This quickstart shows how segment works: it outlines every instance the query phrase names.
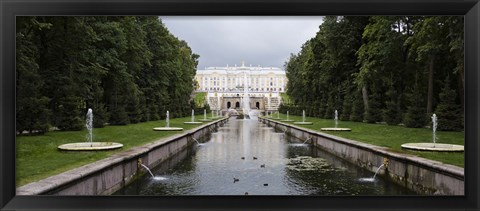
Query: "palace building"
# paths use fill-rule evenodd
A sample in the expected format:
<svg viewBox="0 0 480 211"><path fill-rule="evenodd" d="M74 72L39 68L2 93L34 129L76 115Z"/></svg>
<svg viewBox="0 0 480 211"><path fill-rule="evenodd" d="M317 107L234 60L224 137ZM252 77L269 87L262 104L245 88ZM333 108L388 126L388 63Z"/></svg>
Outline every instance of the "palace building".
<svg viewBox="0 0 480 211"><path fill-rule="evenodd" d="M207 92L206 100L212 110L220 110L225 111L229 109L243 110L243 101L246 93L249 97L249 101L250 109L257 109L261 112L268 111L277 111L281 101L280 93L285 92L287 81L285 71L277 67L245 66L244 61L241 66L211 67L197 70L195 78L197 84L197 92ZM246 86L248 90L244 90Z"/></svg>

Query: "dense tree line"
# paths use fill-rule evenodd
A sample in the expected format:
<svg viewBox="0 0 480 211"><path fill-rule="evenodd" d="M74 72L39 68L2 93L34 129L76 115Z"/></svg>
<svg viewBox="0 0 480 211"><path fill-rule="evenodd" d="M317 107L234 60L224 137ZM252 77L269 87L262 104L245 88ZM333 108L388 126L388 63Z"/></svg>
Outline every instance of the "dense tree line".
<svg viewBox="0 0 480 211"><path fill-rule="evenodd" d="M316 36L306 42L299 53L290 57L284 66L288 79L287 92L293 102L281 105L281 110L299 114L305 109L308 115L323 118L333 118L335 110L339 110L341 120L362 121L371 123L384 122L390 125L404 124L408 127L423 127L429 124L432 113L438 114L438 130L463 130L464 76L463 57L463 32L464 22L462 16L442 16L428 17L394 16L356 17L326 16Z"/></svg>
<svg viewBox="0 0 480 211"><path fill-rule="evenodd" d="M199 56L194 54L186 42L178 39L170 33L158 17L16 17L16 80L17 86L16 123L17 131L36 131L42 133L54 126L62 130L80 130L84 127L86 110L92 108L95 116L94 123L95 127L102 127L106 124L120 125L162 119L168 109L172 117L189 115L194 103L192 99L193 83Z"/></svg>

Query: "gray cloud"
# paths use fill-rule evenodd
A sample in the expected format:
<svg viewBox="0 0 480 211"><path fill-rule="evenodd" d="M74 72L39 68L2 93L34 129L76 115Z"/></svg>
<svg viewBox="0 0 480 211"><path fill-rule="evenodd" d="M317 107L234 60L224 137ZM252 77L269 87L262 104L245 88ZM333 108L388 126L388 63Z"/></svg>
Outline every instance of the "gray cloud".
<svg viewBox="0 0 480 211"><path fill-rule="evenodd" d="M284 64L289 57L291 53L298 53L303 43L314 36L319 29L319 26L322 22L322 17L318 16L289 17L261 16L252 17L248 16L244 17L236 16L225 17L221 16L165 16L160 17L171 33L180 39L185 40L196 54L200 54L199 64L198 69L211 66L240 65L243 59L246 65L274 66L283 68Z"/></svg>

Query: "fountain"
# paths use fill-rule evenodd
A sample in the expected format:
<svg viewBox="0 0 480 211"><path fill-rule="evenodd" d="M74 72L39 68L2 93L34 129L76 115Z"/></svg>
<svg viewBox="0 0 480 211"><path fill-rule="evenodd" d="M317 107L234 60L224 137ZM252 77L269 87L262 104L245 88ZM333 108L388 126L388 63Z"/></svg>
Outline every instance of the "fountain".
<svg viewBox="0 0 480 211"><path fill-rule="evenodd" d="M208 119L207 120L206 109L204 109L204 118L199 120L203 122L208 122L212 120ZM213 114L213 111L212 112Z"/></svg>
<svg viewBox="0 0 480 211"><path fill-rule="evenodd" d="M93 142L93 111L90 107L87 112L86 119L86 126L88 133L86 137L86 142L72 143L65 144L58 146L58 149L62 150L73 151L82 151L103 150L108 150L115 149L123 147L123 144L112 142Z"/></svg>
<svg viewBox="0 0 480 211"><path fill-rule="evenodd" d="M314 123L310 122L305 122L305 110L303 110L302 117L302 122L294 122L294 124L301 125L311 125Z"/></svg>
<svg viewBox="0 0 480 211"><path fill-rule="evenodd" d="M167 178L159 176L154 176L154 175L148 167L143 164L139 163L139 165L148 171L151 176L154 180L166 180Z"/></svg>
<svg viewBox="0 0 480 211"><path fill-rule="evenodd" d="M210 119L218 119L223 118L222 115L221 117L219 113L221 112L218 110L212 110L212 115Z"/></svg>
<svg viewBox="0 0 480 211"><path fill-rule="evenodd" d="M309 137L307 138L301 143L293 143L289 144L289 146L298 147L306 147L310 145L306 143L314 138L313 137Z"/></svg>
<svg viewBox="0 0 480 211"><path fill-rule="evenodd" d="M379 166L376 171L373 177L369 178L360 178L359 181L364 182L374 182L376 177L376 176L381 168L385 166L385 164L383 164Z"/></svg>
<svg viewBox="0 0 480 211"><path fill-rule="evenodd" d="M314 137L310 137L306 139L303 143L303 144L307 144L305 143L307 142L313 138Z"/></svg>
<svg viewBox="0 0 480 211"><path fill-rule="evenodd" d="M191 120L190 122L184 122L184 124L202 124L202 122L195 122L194 111L194 109L192 109L192 113Z"/></svg>
<svg viewBox="0 0 480 211"><path fill-rule="evenodd" d="M289 111L287 111L287 119L285 120L280 120L283 122L292 122L295 120L290 120L289 117Z"/></svg>
<svg viewBox="0 0 480 211"><path fill-rule="evenodd" d="M271 119L277 120L281 120L280 115L279 116L280 112L278 110L277 113L277 117Z"/></svg>
<svg viewBox="0 0 480 211"><path fill-rule="evenodd" d="M192 137L192 141L193 140L198 143L196 144L199 146L205 145L204 144L199 142L196 138Z"/></svg>
<svg viewBox="0 0 480 211"><path fill-rule="evenodd" d="M157 127L152 129L155 131L179 131L183 130L183 128L177 127L170 127L169 120L169 111L167 111L166 114L166 126L164 127Z"/></svg>
<svg viewBox="0 0 480 211"><path fill-rule="evenodd" d="M149 168L143 164L140 164L141 166L147 170L152 177L153 179L155 177Z"/></svg>
<svg viewBox="0 0 480 211"><path fill-rule="evenodd" d="M351 131L351 129L349 128L338 128L338 112L339 111L335 110L334 117L335 123L335 127L333 128L321 128L322 131Z"/></svg>
<svg viewBox="0 0 480 211"><path fill-rule="evenodd" d="M248 90L249 88L247 80L246 72L244 72L244 88L243 105L243 111L244 119L250 119L250 114L249 116L250 108L249 94Z"/></svg>
<svg viewBox="0 0 480 211"><path fill-rule="evenodd" d="M436 135L437 122L437 118L436 114L433 114L431 118L432 120L432 142L434 143L410 143L402 144L401 147L407 149L415 150L428 151L450 152L463 152L464 150L464 146L462 145L448 144L442 144L436 143L438 137Z"/></svg>

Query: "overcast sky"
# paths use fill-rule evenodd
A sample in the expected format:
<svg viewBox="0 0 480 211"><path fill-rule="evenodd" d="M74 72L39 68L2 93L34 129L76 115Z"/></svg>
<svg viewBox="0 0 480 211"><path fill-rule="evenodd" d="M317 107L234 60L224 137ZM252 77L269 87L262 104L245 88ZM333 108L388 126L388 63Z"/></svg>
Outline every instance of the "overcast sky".
<svg viewBox="0 0 480 211"><path fill-rule="evenodd" d="M284 64L290 56L291 52L295 54L299 52L303 43L316 35L323 18L319 16L301 17L223 17L219 16L215 17L182 16L162 16L162 20L172 34L182 40L185 40L195 53L200 55L198 69L202 69L211 66L241 65L242 59L246 66L270 66L283 68Z"/></svg>

